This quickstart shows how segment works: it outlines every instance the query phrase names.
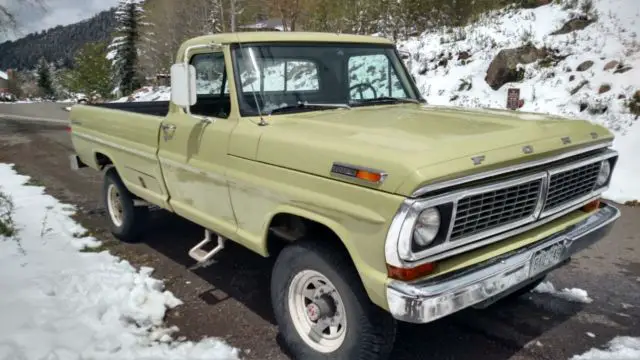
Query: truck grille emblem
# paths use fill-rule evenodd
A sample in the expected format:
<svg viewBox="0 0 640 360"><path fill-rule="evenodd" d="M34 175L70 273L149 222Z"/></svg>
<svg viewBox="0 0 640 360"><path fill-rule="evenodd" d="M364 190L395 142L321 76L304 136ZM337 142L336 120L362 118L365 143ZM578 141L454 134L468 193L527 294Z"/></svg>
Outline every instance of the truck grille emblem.
<svg viewBox="0 0 640 360"><path fill-rule="evenodd" d="M531 145L527 145L522 147L522 152L525 154L529 154L533 153L534 150L532 146Z"/></svg>
<svg viewBox="0 0 640 360"><path fill-rule="evenodd" d="M480 155L472 157L471 156L471 161L472 159L474 165L480 165L485 159L485 155Z"/></svg>

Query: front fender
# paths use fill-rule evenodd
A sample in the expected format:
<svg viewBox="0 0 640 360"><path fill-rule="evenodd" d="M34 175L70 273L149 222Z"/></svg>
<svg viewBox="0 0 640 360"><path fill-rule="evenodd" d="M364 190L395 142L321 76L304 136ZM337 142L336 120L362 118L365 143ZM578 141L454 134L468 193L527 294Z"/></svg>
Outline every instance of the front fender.
<svg viewBox="0 0 640 360"><path fill-rule="evenodd" d="M353 229L349 229L339 222L329 217L323 216L314 212L287 204L283 204L275 209L275 211L269 214L268 220L265 224L264 238L267 239L269 229L269 225L275 216L283 214L294 215L315 222L324 226L333 232L345 247L356 269L364 287L371 300L383 308L387 308L385 290L385 286L387 279L387 273L381 271L380 265L385 263L384 257L376 256L372 258L372 252L367 250L368 247L370 251L371 244L363 243L363 233ZM265 249L264 248L265 255L268 251L266 248L267 244L266 239L264 243Z"/></svg>

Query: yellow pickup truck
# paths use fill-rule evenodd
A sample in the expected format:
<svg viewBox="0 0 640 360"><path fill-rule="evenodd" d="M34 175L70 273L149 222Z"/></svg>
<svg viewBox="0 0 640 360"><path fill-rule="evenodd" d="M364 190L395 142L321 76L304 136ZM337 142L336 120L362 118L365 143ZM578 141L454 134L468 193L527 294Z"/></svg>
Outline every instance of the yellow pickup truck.
<svg viewBox="0 0 640 360"><path fill-rule="evenodd" d="M549 272L568 262L571 256L605 236L619 216L619 210L599 198L607 188L618 154L610 148L614 137L606 129L588 122L505 110L478 110L430 106L424 101L393 42L377 37L297 32L285 33L258 32L211 35L190 39L181 46L171 70L171 102L77 105L70 111L71 133L75 154L70 158L72 169L88 167L104 172L104 200L112 233L122 241L137 241L143 234L149 206L157 206L203 226L205 238L188 252L195 264L209 265L229 239L265 257L276 257L271 280L271 303L285 344L296 359L387 359L394 343L397 322L428 323L472 306L485 307L503 298L519 296L535 287Z"/></svg>

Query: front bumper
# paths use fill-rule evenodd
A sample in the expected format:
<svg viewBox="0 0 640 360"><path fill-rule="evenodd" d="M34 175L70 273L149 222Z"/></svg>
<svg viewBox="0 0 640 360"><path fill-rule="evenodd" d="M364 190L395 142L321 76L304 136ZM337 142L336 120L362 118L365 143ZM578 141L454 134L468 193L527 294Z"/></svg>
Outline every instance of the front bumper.
<svg viewBox="0 0 640 360"><path fill-rule="evenodd" d="M387 286L387 299L390 311L395 318L402 321L414 323L427 323L474 305L496 300L506 295L551 271L567 261L571 256L598 241L607 235L614 223L620 216L620 210L603 202L600 208L587 218L563 231L535 244L504 255L500 257L444 277L409 283L393 280Z"/></svg>

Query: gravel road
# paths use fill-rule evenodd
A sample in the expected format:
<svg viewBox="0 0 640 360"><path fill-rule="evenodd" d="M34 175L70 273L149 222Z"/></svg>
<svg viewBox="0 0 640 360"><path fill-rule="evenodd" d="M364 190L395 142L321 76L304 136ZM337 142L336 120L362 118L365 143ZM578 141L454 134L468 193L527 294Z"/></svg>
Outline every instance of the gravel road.
<svg viewBox="0 0 640 360"><path fill-rule="evenodd" d="M99 201L101 175L91 170L71 172L66 156L73 150L64 127L68 113L63 110L65 104L0 104L0 162L14 164L19 172L32 177L33 183L45 186L50 194L65 202L77 205L80 210L76 218L97 237L103 240L109 250L136 265L154 267L156 277L166 280L167 288L186 303L168 313L167 321L178 326L181 334L193 340L206 336L217 336L244 350L245 359L289 359L281 347L271 311L268 288L272 260L262 258L238 246L231 245L218 256L218 262L208 268L192 270L193 261L187 256L187 250L201 239L202 231L198 226L161 211L156 213L143 243L134 245L119 244L105 231L104 208ZM420 358L473 360L536 359L565 359L604 344L617 335L640 336L640 208L622 207L622 217L608 238L581 253L568 265L551 274L549 280L558 288L580 288L586 290L593 301L587 304L571 302L551 295L534 293L514 302L481 310L469 310L428 325L401 325L393 360Z"/></svg>

